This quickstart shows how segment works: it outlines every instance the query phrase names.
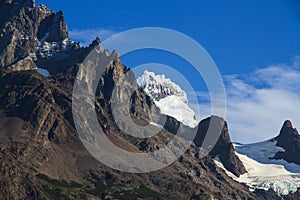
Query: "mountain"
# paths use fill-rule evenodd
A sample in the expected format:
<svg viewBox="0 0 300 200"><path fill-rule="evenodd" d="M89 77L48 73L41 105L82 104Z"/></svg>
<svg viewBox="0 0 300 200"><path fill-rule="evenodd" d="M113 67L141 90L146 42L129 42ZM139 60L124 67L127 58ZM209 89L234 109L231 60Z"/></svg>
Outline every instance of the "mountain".
<svg viewBox="0 0 300 200"><path fill-rule="evenodd" d="M242 183L246 183L252 190L259 189L268 190L272 190L279 195L287 195L296 192L300 186L300 162L299 158L300 148L300 136L296 128L293 128L292 124L289 120L285 121L278 136L270 140L253 144L232 144L230 137L227 123L221 118L213 116L220 123L224 124L223 130L217 143L209 154L215 161L217 165L221 167L232 177L236 180ZM138 78L138 83L153 100L158 107L165 110L164 114L168 114L175 118L168 121L164 128L171 132L176 133L181 118L176 115L172 115L172 108L169 112L163 104L158 103L163 99L169 96L181 99L180 103L174 100L168 102L168 107L179 108L182 103L187 105L187 100L186 93L177 85L163 75L155 75L153 72L145 71L143 75ZM209 126L211 118L208 118L201 121L198 126L197 134L193 141L195 146L201 147ZM186 126L185 134L189 134L189 128ZM193 116L193 112L189 112L192 114L186 116ZM190 124L182 123L188 126ZM191 121L190 117L187 118Z"/></svg>
<svg viewBox="0 0 300 200"><path fill-rule="evenodd" d="M274 159L278 159L278 160L282 159L290 163L294 163L300 165L300 159L298 155L300 155L300 136L296 128L293 128L292 122L288 120L286 121L285 121L280 131L280 134L274 139L277 141L275 145L282 148L282 150L275 153Z"/></svg>
<svg viewBox="0 0 300 200"><path fill-rule="evenodd" d="M30 0L6 0L0 2L0 162L0 193L1 199L280 199L274 192L261 190L249 191L249 187L234 180L226 174L224 170L217 166L211 157L230 158L230 162L237 161L233 156L229 134L223 120L218 118L223 129L221 137L215 138L218 142L213 155L204 157L199 156L200 148L192 146L176 161L163 169L147 173L129 173L113 169L101 163L90 154L87 150L80 139L74 121L72 111L72 91L78 70L82 67L81 63L92 52L96 52L95 56L99 58L112 57L113 61L105 70L97 84L96 99L92 103L97 114L97 119L105 134L112 143L129 152L142 153L160 149L173 138L176 131L185 131L196 130L198 139L193 142L197 144L204 143L202 140L205 128L200 123L197 127L193 128L184 125L171 116L166 116L167 120L156 136L147 138L137 138L126 134L125 129L131 127L119 127L112 112L121 114L129 107L121 102L117 110L112 110L112 90L117 88L116 99L126 99L130 101L130 116L136 124L156 126L151 124L152 120L147 113L160 114L160 109L141 87L131 94L130 86L137 84L134 73L123 65L117 53L99 49L100 40L97 38L89 47L83 48L77 43L68 38L67 26L61 11L56 13L42 5L36 5ZM131 81L119 82L127 73L132 77ZM79 75L79 79L86 84L94 81ZM80 125L88 129L93 128L82 121ZM210 120L215 120L215 116L202 122L206 124ZM84 98L87 91L83 92L79 98ZM41 73L41 68L50 74ZM231 150L225 154L221 150L224 146L224 151ZM290 198L297 198L297 192ZM88 115L91 110L84 110ZM128 162L127 158L121 158Z"/></svg>
<svg viewBox="0 0 300 200"><path fill-rule="evenodd" d="M300 166L297 162L298 158L297 148L300 144L298 138L300 137L297 131L289 120L286 120L283 125L278 136L272 139L262 142L251 144L247 144L243 145L239 144L235 144L235 151L247 170L247 173L237 177L227 170L228 174L238 181L246 184L253 189L258 189L256 188L267 190L271 189L279 195L286 195L298 191L300 187ZM222 167L222 164L217 161L216 162Z"/></svg>
<svg viewBox="0 0 300 200"><path fill-rule="evenodd" d="M151 97L162 113L173 117L174 119L169 119L164 126L165 129L175 134L178 130L174 128L179 126L179 122L187 126L183 132L185 135L189 135L193 128L197 129L196 138L192 139L196 147L200 147L203 145L203 141L206 136L211 121L211 117L203 120L199 123L195 120L195 114L188 104L188 99L186 93L176 84L169 78L166 78L165 75L156 75L155 73L145 70L143 75L138 78L137 81L140 87ZM221 118L213 116L213 118L222 128L222 132L216 145L212 144L214 147L209 153L212 158L219 157L226 169L238 176L247 172L246 171L242 163L235 154L234 148L229 135L227 123Z"/></svg>
<svg viewBox="0 0 300 200"><path fill-rule="evenodd" d="M175 118L179 121L188 126L192 127L196 127L199 123L196 119L194 111L189 107L188 102L187 94L176 84L169 79L164 76L166 75L156 75L155 73L145 70L142 76L138 77L137 81L140 87L153 99L155 103L160 109L162 113L170 116Z"/></svg>
<svg viewBox="0 0 300 200"><path fill-rule="evenodd" d="M216 158L217 157L222 163L225 168L236 176L238 177L243 174L247 172L243 164L237 155L236 155L233 144L230 138L229 131L227 123L221 118L212 116L219 122L219 123L223 125L221 134L217 142L212 149L209 154L212 158ZM194 140L195 145L201 147L204 139L203 135L205 137L207 132L208 134L208 129L210 125L211 118L208 118L201 121L198 127L199 127L197 134Z"/></svg>

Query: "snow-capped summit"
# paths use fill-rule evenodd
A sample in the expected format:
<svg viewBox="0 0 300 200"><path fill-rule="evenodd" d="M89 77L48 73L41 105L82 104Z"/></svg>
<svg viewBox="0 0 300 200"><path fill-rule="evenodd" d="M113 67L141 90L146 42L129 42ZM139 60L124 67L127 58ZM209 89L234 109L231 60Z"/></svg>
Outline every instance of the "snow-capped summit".
<svg viewBox="0 0 300 200"><path fill-rule="evenodd" d="M160 109L162 113L173 117L184 124L191 127L195 127L198 125L198 121L195 118L195 112L189 107L188 103L188 99L186 93L178 85L173 82L168 78L166 78L164 74L160 75L156 75L154 72L150 72L145 70L143 75L137 79L139 86L143 88L146 93L153 99L155 103Z"/></svg>
<svg viewBox="0 0 300 200"><path fill-rule="evenodd" d="M164 74L160 75L156 75L154 72L150 72L146 70L145 70L143 75L137 79L139 86L143 88L147 94L151 96L155 101L158 101L168 96L172 96L172 95L180 97L184 103L188 104L187 96L185 92L177 85L168 78L166 78Z"/></svg>

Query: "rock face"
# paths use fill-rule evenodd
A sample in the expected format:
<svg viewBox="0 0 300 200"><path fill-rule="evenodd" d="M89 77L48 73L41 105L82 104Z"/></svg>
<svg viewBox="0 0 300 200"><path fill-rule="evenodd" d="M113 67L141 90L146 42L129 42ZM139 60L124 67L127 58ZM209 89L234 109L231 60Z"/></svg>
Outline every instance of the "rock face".
<svg viewBox="0 0 300 200"><path fill-rule="evenodd" d="M231 172L238 177L242 174L246 173L247 172L243 164L240 160L235 153L234 148L229 135L228 127L227 122L226 122L221 118L214 116L212 116L212 118L208 118L203 120L199 123L197 134L194 140L195 145L198 146L202 146L205 135L206 136L211 120L213 118L221 123L223 126L219 139L210 152L209 155L213 157L213 158L218 157L221 161L226 169Z"/></svg>
<svg viewBox="0 0 300 200"><path fill-rule="evenodd" d="M78 61L85 56L83 52L79 50L79 45L68 38L68 32L67 27L62 11L55 13L44 5L34 6L34 2L30 0L18 1L2 1L0 5L0 57L0 68L3 70L9 71L30 70L36 67L47 69L51 73L55 73L62 70L57 70L57 64L63 62L64 66L66 65L70 66ZM75 59L72 63L67 57L72 52ZM84 56L78 56L82 54ZM73 51L75 50L80 52Z"/></svg>
<svg viewBox="0 0 300 200"><path fill-rule="evenodd" d="M1 91L0 100L1 104L0 127L0 159L6 161L1 163L0 178L0 193L4 199L34 198L43 199L55 199L63 197L71 198L75 196L82 198L86 198L110 196L114 198L119 198L119 192L125 192L138 198L176 198L180 197L207 198L234 198L233 194L244 199L256 197L248 191L247 187L239 184L226 176L225 172L217 167L210 158L198 159L194 156L196 151L192 149L182 156L180 160L160 171L140 175L120 172L109 168L96 161L83 147L77 135L73 124L71 112L71 84L66 78L63 83L55 80L56 78L47 78L34 71L17 71L1 75L0 84ZM160 140L155 137L148 140L139 141L123 137L112 120L106 106L110 101L103 99L104 94L100 92L97 110L101 124L105 129L107 135L120 146L131 151L153 150ZM115 62L115 66L111 67L113 71L107 70L103 77L115 76L124 70L120 62ZM163 132L164 137L172 138L173 133ZM144 101L143 95L139 94L137 99ZM141 190L146 190L148 195L142 194ZM103 91L107 92L104 86Z"/></svg>
<svg viewBox="0 0 300 200"><path fill-rule="evenodd" d="M188 127L183 125L174 118L168 116L163 128L170 132L176 134L179 130L185 133L187 141L193 141L196 147L201 147L207 151L209 151L209 155L213 158L218 157L223 164L226 169L238 177L243 174L247 172L243 164L235 153L234 147L229 134L227 122L225 122L222 118L215 116L210 117L205 119L201 121L197 127L193 128ZM220 135L216 134L211 136L207 136L210 123L212 118L215 124L211 124L211 129L216 129L218 125L222 127ZM210 138L208 137L213 137L211 143L203 144L205 138ZM195 138L189 136L194 132L196 132Z"/></svg>
<svg viewBox="0 0 300 200"><path fill-rule="evenodd" d="M60 10L58 13L54 14L52 14L46 18L45 19L42 23L39 30L38 35L41 37L45 36L47 33L48 35L45 39L45 41L50 42L62 41L63 40L67 38L68 38L68 32L66 23L64 19L63 14Z"/></svg>
<svg viewBox="0 0 300 200"><path fill-rule="evenodd" d="M264 199L265 192L251 193L247 187L229 178L223 170L216 166L210 157L199 159L196 155L197 149L192 147L177 161L164 169L149 173L139 174L124 173L110 168L98 162L83 146L75 129L72 113L72 87L81 62L91 50L98 47L99 39L95 40L89 47L83 48L69 40L65 23L62 13L55 13L44 6L34 6L33 2L28 0L0 1L0 5L0 99L0 195L2 199L122 199L124 195L139 199L181 199L185 198L196 199ZM136 139L125 135L115 123L110 109L112 88L119 85L118 82L128 70L117 56L101 77L97 92L95 104L98 120L108 138L114 143L125 150L141 153L146 151L158 149L175 136L169 130L178 123L170 118L169 128L161 131L158 136L145 139ZM132 118L136 118L137 122L150 122L145 112L149 110L154 113L159 111L143 90L136 90L130 101ZM224 127L224 133L219 145L228 148L230 139ZM47 69L52 76L46 77L33 70L36 67ZM222 156L220 151L216 148L215 155ZM47 45L53 47L46 51ZM224 159L232 157L224 155ZM120 97L125 94L119 93Z"/></svg>
<svg viewBox="0 0 300 200"><path fill-rule="evenodd" d="M33 8L32 1L10 1L6 2L2 2L1 8L7 8L0 13L6 13L8 9L8 15L3 14L4 18L1 24L0 43L1 44L0 48L1 50L0 55L0 67L6 67L14 63L25 58L35 51L39 45L39 43L36 36L38 31L39 24L48 16L54 13L50 12L44 12L42 13L38 7Z"/></svg>
<svg viewBox="0 0 300 200"><path fill-rule="evenodd" d="M187 141L193 141L196 147L200 147L204 149L209 152L209 155L213 158L218 157L221 161L226 169L238 177L243 174L247 172L243 164L237 156L230 138L227 122L225 122L222 118L215 116L210 117L205 119L201 121L197 127L193 128L188 127L183 125L174 118L168 116L163 128L170 132L176 134L179 130L185 133ZM220 125L222 127L220 135L218 134L207 137L208 131L209 126L212 118L217 125L211 125L216 126ZM213 137L211 143L203 144L205 138L210 138L208 137ZM195 137L190 137L194 131L196 133ZM219 127L217 127L209 127L215 129Z"/></svg>
<svg viewBox="0 0 300 200"><path fill-rule="evenodd" d="M296 128L293 128L292 122L288 120L286 121L285 121L280 131L280 134L275 138L277 141L276 146L282 147L285 151L283 152L277 152L275 156L273 157L276 159L283 159L287 161L288 162L292 162L297 164L300 165L300 156L299 158L300 152L300 136Z"/></svg>
<svg viewBox="0 0 300 200"><path fill-rule="evenodd" d="M5 15L3 14L1 14L0 19L0 26L2 30L3 26L8 20L9 19L22 9L26 7L33 8L34 6L34 1L30 0L14 0L16 1L10 0L2 0L0 3L0 13L5 13Z"/></svg>

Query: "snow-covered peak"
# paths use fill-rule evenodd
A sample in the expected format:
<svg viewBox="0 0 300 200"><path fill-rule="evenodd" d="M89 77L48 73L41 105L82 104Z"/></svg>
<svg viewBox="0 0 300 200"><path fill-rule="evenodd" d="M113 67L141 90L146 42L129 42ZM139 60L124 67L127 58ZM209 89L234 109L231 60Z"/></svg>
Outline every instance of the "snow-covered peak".
<svg viewBox="0 0 300 200"><path fill-rule="evenodd" d="M180 97L187 105L188 101L187 96L185 92L178 85L171 81L171 79L167 78L166 78L164 74L160 75L156 75L154 72L150 72L146 70L145 70L143 75L137 79L139 86L143 88L147 94L151 96L154 100L158 101L168 96L176 96Z"/></svg>
<svg viewBox="0 0 300 200"><path fill-rule="evenodd" d="M146 93L153 99L155 103L160 109L162 114L165 114L175 118L176 119L181 122L185 125L192 127L196 127L198 125L198 121L195 118L195 112L189 107L188 103L188 99L186 93L178 85L173 82L163 74L161 75L157 75L153 72L150 72L146 70L143 75L137 79L139 86L143 88Z"/></svg>

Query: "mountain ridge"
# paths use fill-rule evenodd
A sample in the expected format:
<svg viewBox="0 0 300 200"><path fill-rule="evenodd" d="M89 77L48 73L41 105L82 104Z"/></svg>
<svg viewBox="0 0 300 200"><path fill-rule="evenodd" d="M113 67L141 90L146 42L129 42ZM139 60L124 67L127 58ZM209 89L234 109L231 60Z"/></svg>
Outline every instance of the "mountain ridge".
<svg viewBox="0 0 300 200"><path fill-rule="evenodd" d="M99 47L100 40L96 39L89 47L83 48L77 43L73 43L71 49L58 48L56 53L32 57L28 60L23 60L28 56L36 51L41 44L41 39L45 34L38 34L38 29L50 31L53 26L54 35L48 42L53 42L53 37L61 41L68 38L66 26L62 13L52 14L39 11L39 7L48 10L43 6L34 6L34 1L24 0L0 1L1 7L6 11L1 10L0 19L5 18L5 23L1 24L0 39L0 53L0 157L0 192L3 199L119 199L125 197L152 199L179 199L183 198L200 199L263 199L267 198L280 199L273 191L266 192L261 190L250 192L248 187L235 181L226 175L225 171L215 165L214 161L209 156L199 159L198 148L192 147L183 154L177 161L163 169L154 172L141 174L134 174L122 172L112 169L100 163L84 148L75 128L72 113L72 87L81 62L94 49ZM98 120L108 138L115 144L129 151L140 152L152 151L165 145L175 135L168 129L175 129L180 126L180 122L171 117L158 136L145 139L132 138L121 131L114 121L111 109L111 94L113 87L122 87L117 81L127 73L133 73L122 64L121 60L117 57L106 70L100 80L96 94L95 104ZM155 104L143 90L137 90L130 102L135 108L131 113L138 123L150 123L147 111L159 112ZM35 71L36 67L48 70L51 76L47 77ZM23 37L30 36L29 40L22 43ZM129 91L125 88L124 93L119 96L124 95ZM51 15L53 19L45 19ZM28 19L28 23L24 23L24 19ZM27 31L26 35L19 34ZM40 22L45 20L44 26Z"/></svg>

